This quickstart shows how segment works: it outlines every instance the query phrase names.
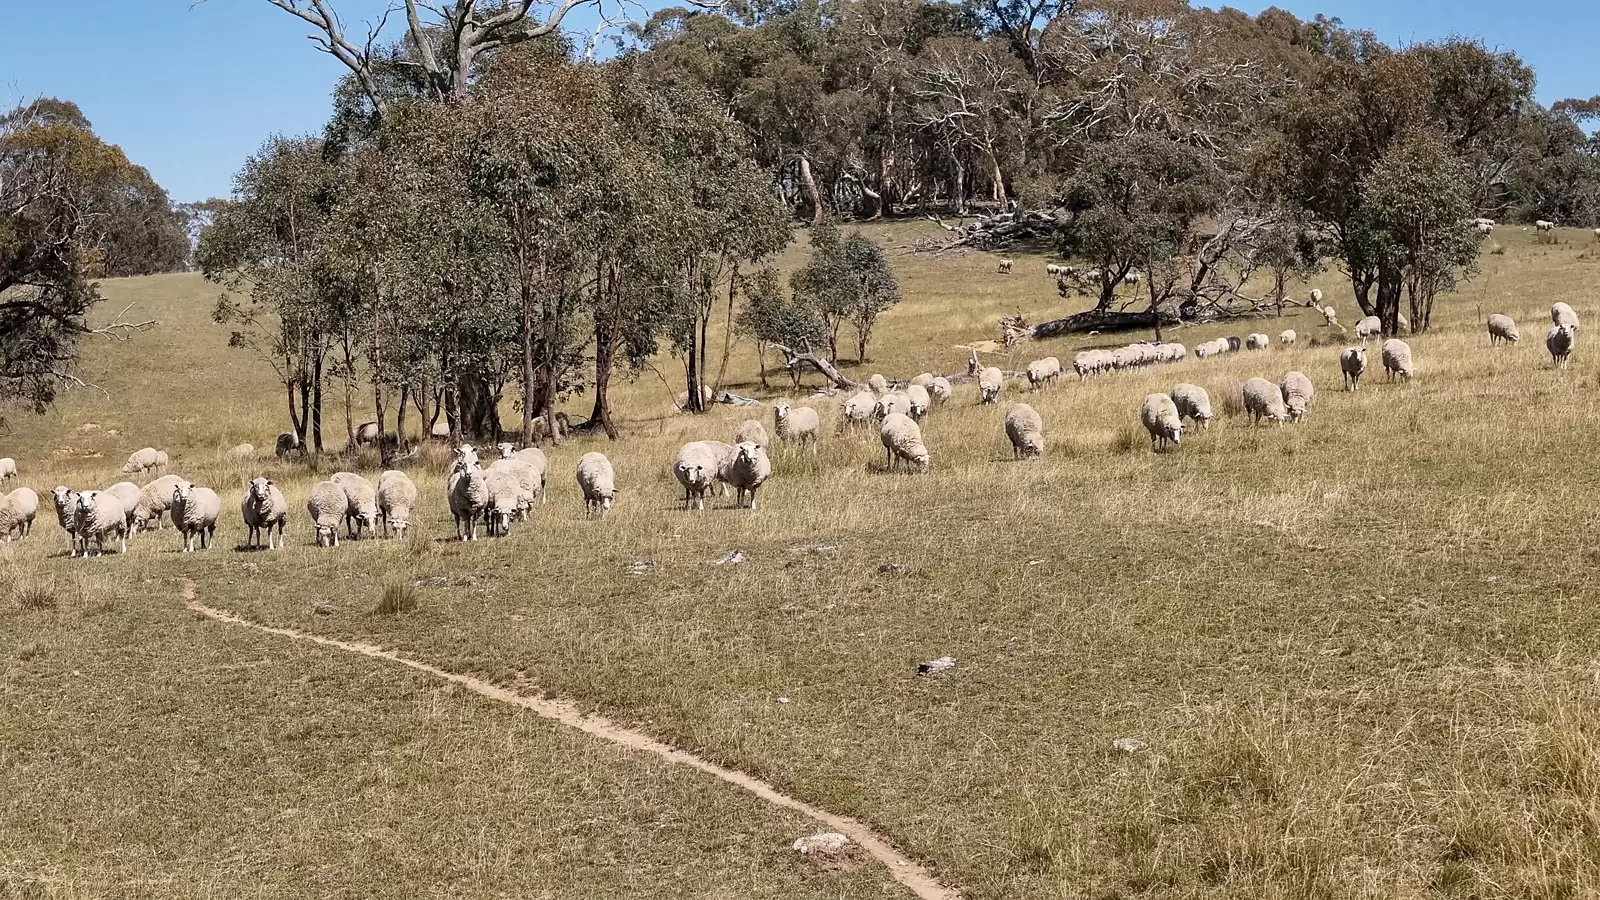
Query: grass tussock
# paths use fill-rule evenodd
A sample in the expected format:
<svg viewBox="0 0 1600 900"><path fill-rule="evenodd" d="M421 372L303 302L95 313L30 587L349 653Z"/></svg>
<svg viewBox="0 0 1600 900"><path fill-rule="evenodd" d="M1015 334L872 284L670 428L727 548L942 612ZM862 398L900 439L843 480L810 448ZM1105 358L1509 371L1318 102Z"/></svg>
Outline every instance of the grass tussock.
<svg viewBox="0 0 1600 900"><path fill-rule="evenodd" d="M418 604L419 590L413 583L403 580L392 580L385 583L380 591L376 611L383 615L392 615L415 610Z"/></svg>

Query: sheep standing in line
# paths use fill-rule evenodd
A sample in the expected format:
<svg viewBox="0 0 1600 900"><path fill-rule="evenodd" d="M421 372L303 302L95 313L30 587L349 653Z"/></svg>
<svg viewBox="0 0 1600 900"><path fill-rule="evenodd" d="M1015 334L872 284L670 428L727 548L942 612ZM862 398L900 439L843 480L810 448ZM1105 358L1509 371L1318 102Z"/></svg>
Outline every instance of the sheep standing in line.
<svg viewBox="0 0 1600 900"><path fill-rule="evenodd" d="M1251 419L1251 426L1257 426L1264 417L1281 425L1289 416L1280 388L1264 378L1254 377L1245 382L1242 389L1243 407Z"/></svg>
<svg viewBox="0 0 1600 900"><path fill-rule="evenodd" d="M136 451L129 456L122 470L123 474L137 474L161 467L165 465L165 453L152 448L147 447Z"/></svg>
<svg viewBox="0 0 1600 900"><path fill-rule="evenodd" d="M145 485L142 489L139 503L135 511L134 520L135 531L148 529L150 521L155 520L157 531L162 528L162 517L170 507L174 489L188 482L177 475L164 475Z"/></svg>
<svg viewBox="0 0 1600 900"><path fill-rule="evenodd" d="M279 549L283 543L283 531L287 521L288 507L286 499L274 482L264 477L257 477L249 483L241 503L241 516L247 528L246 550L252 550L261 548L261 535L265 532L267 549Z"/></svg>
<svg viewBox="0 0 1600 900"><path fill-rule="evenodd" d="M1503 341L1515 344L1520 340L1520 335L1513 319L1509 316L1502 314L1492 314L1486 321L1491 347Z"/></svg>
<svg viewBox="0 0 1600 900"><path fill-rule="evenodd" d="M1396 375L1409 382L1414 376L1414 367L1412 351L1407 343L1398 339L1389 339L1382 344L1381 357L1388 380L1392 380Z"/></svg>
<svg viewBox="0 0 1600 900"><path fill-rule="evenodd" d="M1301 372L1291 371L1284 376L1279 385L1280 391L1291 422L1297 423L1303 420L1306 414L1308 405L1315 395L1315 389L1309 378Z"/></svg>
<svg viewBox="0 0 1600 900"><path fill-rule="evenodd" d="M130 482L117 482L104 490L115 497L124 505L126 519L130 529L130 536L137 516L138 507L142 497L142 488Z"/></svg>
<svg viewBox="0 0 1600 900"><path fill-rule="evenodd" d="M275 442L275 455L280 458L284 457L294 452L303 452L303 447L297 434L293 432L283 432L278 435Z"/></svg>
<svg viewBox="0 0 1600 900"><path fill-rule="evenodd" d="M377 531L377 499L375 486L363 476L352 472L337 472L330 476L329 480L340 485L347 495L346 527L348 536L353 539L359 539L364 532L376 537Z"/></svg>
<svg viewBox="0 0 1600 900"><path fill-rule="evenodd" d="M749 442L765 446L769 443L767 431L762 423L752 418L742 421L736 430L734 444Z"/></svg>
<svg viewBox="0 0 1600 900"><path fill-rule="evenodd" d="M1013 271L1014 261L1010 259L1001 259L998 265L998 274L1010 275Z"/></svg>
<svg viewBox="0 0 1600 900"><path fill-rule="evenodd" d="M1579 320L1577 315L1570 305L1564 302L1556 302L1551 309L1551 316L1553 325L1570 325L1575 329L1579 327Z"/></svg>
<svg viewBox="0 0 1600 900"><path fill-rule="evenodd" d="M1352 392L1359 391L1359 379L1364 373L1366 369L1366 349L1362 347L1351 347L1342 351L1340 358L1340 366L1346 390Z"/></svg>
<svg viewBox="0 0 1600 900"><path fill-rule="evenodd" d="M756 509L756 494L759 487L771 476L772 470L770 461L761 445L746 441L738 444L734 453L724 462L720 475L721 480L737 489L736 503L740 508L744 508L746 492L749 496L749 509Z"/></svg>
<svg viewBox="0 0 1600 900"><path fill-rule="evenodd" d="M1011 444L1014 459L1042 456L1044 449L1044 429L1042 419L1034 408L1024 403L1014 403L1006 411L1004 422L1005 432Z"/></svg>
<svg viewBox="0 0 1600 900"><path fill-rule="evenodd" d="M871 419L877 403L877 398L869 391L861 391L849 398L844 404L842 408L843 417L842 422L843 427L850 428L866 423Z"/></svg>
<svg viewBox="0 0 1600 900"><path fill-rule="evenodd" d="M881 374L874 374L868 378L868 388L872 391L874 395L880 396L886 393L889 387L887 379Z"/></svg>
<svg viewBox="0 0 1600 900"><path fill-rule="evenodd" d="M1141 404L1140 413L1141 422L1151 437L1153 450L1158 452L1181 444L1182 423L1177 407L1169 395L1152 393L1147 396Z"/></svg>
<svg viewBox="0 0 1600 900"><path fill-rule="evenodd" d="M392 527L396 537L403 538L410 523L411 513L417 502L419 494L417 487L407 474L398 470L387 470L382 473L378 485L378 501L383 536L387 538Z"/></svg>
<svg viewBox="0 0 1600 900"><path fill-rule="evenodd" d="M931 398L927 389L918 385L910 385L905 388L904 393L909 402L908 415L919 421L926 416L931 406Z"/></svg>
<svg viewBox="0 0 1600 900"><path fill-rule="evenodd" d="M66 532L69 539L69 557L75 558L78 554L79 544L76 532L76 503L77 493L66 486L57 486L51 490L52 501L60 527Z"/></svg>
<svg viewBox="0 0 1600 900"><path fill-rule="evenodd" d="M312 486L306 505L308 514L314 527L317 547L331 546L336 548L339 543L339 527L345 520L349 503L346 493L340 485L332 481L321 481Z"/></svg>
<svg viewBox="0 0 1600 900"><path fill-rule="evenodd" d="M1547 348L1551 355L1553 366L1558 369L1570 367L1571 354L1575 345L1576 331L1573 325L1554 325L1547 334L1546 341Z"/></svg>
<svg viewBox="0 0 1600 900"><path fill-rule="evenodd" d="M780 402L774 405L774 429L780 441L796 443L803 445L809 444L814 453L820 436L820 417L816 410L808 407L795 407L786 402Z"/></svg>
<svg viewBox="0 0 1600 900"><path fill-rule="evenodd" d="M1279 338L1280 343L1286 346L1292 345L1296 343L1297 337L1296 331L1289 329L1280 333Z"/></svg>
<svg viewBox="0 0 1600 900"><path fill-rule="evenodd" d="M1245 340L1245 346L1247 350L1255 351L1267 349L1270 345L1270 340L1269 336L1263 333L1250 333Z"/></svg>
<svg viewBox="0 0 1600 900"><path fill-rule="evenodd" d="M589 452L579 459L576 472L576 478L584 498L586 511L589 515L603 519L605 514L611 507L616 490L614 469L611 463L603 453Z"/></svg>
<svg viewBox="0 0 1600 900"><path fill-rule="evenodd" d="M13 458L5 457L7 458L0 458L0 482L18 477L18 472L16 463Z"/></svg>
<svg viewBox="0 0 1600 900"><path fill-rule="evenodd" d="M198 537L201 550L210 548L214 538L217 521L220 516L221 505L219 496L211 489L187 483L175 489L171 515L183 541L183 552L195 552L195 542Z"/></svg>
<svg viewBox="0 0 1600 900"><path fill-rule="evenodd" d="M929 455L918 424L906 415L893 414L885 418L880 428L880 441L886 450L887 470L893 473L897 461L904 461L908 470L915 464L921 472L929 469Z"/></svg>
<svg viewBox="0 0 1600 900"><path fill-rule="evenodd" d="M485 484L488 494L488 502L484 511L484 517L490 537L506 537L509 533L510 525L523 507L524 491L516 473L499 465L508 461L501 459L485 470Z"/></svg>
<svg viewBox="0 0 1600 900"><path fill-rule="evenodd" d="M949 401L953 393L951 382L946 377L938 376L933 379L928 389L931 396L935 402L942 404Z"/></svg>
<svg viewBox="0 0 1600 900"><path fill-rule="evenodd" d="M984 367L978 374L980 404L991 405L998 401L1004 389L1004 375L998 367Z"/></svg>
<svg viewBox="0 0 1600 900"><path fill-rule="evenodd" d="M1069 267L1052 263L1046 264L1046 274L1053 277L1058 277L1066 273Z"/></svg>
<svg viewBox="0 0 1600 900"><path fill-rule="evenodd" d="M1062 367L1057 357L1050 356L1029 363L1026 369L1026 376L1033 390L1039 390L1058 381L1062 372Z"/></svg>
<svg viewBox="0 0 1600 900"><path fill-rule="evenodd" d="M1179 414L1180 419L1191 419L1199 429L1205 430L1213 416L1211 403L1208 392L1204 388L1188 383L1178 383L1173 387L1170 396Z"/></svg>
<svg viewBox="0 0 1600 900"><path fill-rule="evenodd" d="M735 447L721 442L707 441L697 441L684 444L679 450L672 467L674 476L684 489L684 509L692 508L703 510L705 496L718 484L724 464L735 451Z"/></svg>
<svg viewBox="0 0 1600 900"><path fill-rule="evenodd" d="M452 470L447 481L448 502L456 527L458 539L462 541L475 541L477 537L477 522L490 502L486 475L475 459L470 461L459 461Z"/></svg>
<svg viewBox="0 0 1600 900"><path fill-rule="evenodd" d="M9 494L0 494L0 540L10 541L12 533L16 533L18 539L26 537L30 532L39 507L39 497L33 490L24 487L15 490Z"/></svg>
<svg viewBox="0 0 1600 900"><path fill-rule="evenodd" d="M96 544L96 556L104 556L106 536L116 536L120 542L120 552L126 554L128 531L124 508L118 499L99 491L86 491L77 495L75 514L75 530L82 544L84 557L88 556L88 545L91 540Z"/></svg>
<svg viewBox="0 0 1600 900"><path fill-rule="evenodd" d="M1367 339L1381 336L1382 328L1380 319L1375 316L1367 316L1358 321L1356 328L1356 336L1364 343Z"/></svg>

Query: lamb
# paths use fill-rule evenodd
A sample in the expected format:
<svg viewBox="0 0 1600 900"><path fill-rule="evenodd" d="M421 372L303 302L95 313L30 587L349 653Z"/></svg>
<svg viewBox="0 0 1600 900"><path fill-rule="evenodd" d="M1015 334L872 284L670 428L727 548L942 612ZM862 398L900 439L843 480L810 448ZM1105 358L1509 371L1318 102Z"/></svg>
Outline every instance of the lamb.
<svg viewBox="0 0 1600 900"><path fill-rule="evenodd" d="M136 531L146 529L151 519L155 520L157 529L162 527L161 517L170 507L174 489L188 482L176 475L164 475L145 485L141 490L140 501L135 511L134 524Z"/></svg>
<svg viewBox="0 0 1600 900"><path fill-rule="evenodd" d="M1325 325L1331 327L1337 326L1336 311L1332 305L1328 305L1320 308L1325 321Z"/></svg>
<svg viewBox="0 0 1600 900"><path fill-rule="evenodd" d="M1284 376L1280 383L1279 388L1291 422L1297 423L1303 420L1306 414L1308 405L1315 395L1314 386L1307 376L1297 371L1291 371Z"/></svg>
<svg viewBox="0 0 1600 900"><path fill-rule="evenodd" d="M165 453L146 446L130 455L122 470L123 474L136 474L145 472L165 465Z"/></svg>
<svg viewBox="0 0 1600 900"><path fill-rule="evenodd" d="M794 407L786 402L780 402L774 405L774 419L775 431L780 441L807 444L815 451L820 435L820 418L816 410L808 407Z"/></svg>
<svg viewBox="0 0 1600 900"><path fill-rule="evenodd" d="M359 539L363 531L376 535L378 515L376 489L370 481L361 475L350 472L337 472L330 476L329 480L340 485L347 495L346 523L349 538Z"/></svg>
<svg viewBox="0 0 1600 900"><path fill-rule="evenodd" d="M18 473L17 466L14 458L0 458L0 482L13 478L18 478Z"/></svg>
<svg viewBox="0 0 1600 900"><path fill-rule="evenodd" d="M867 380L868 388L876 395L880 396L887 392L888 388L888 383L886 378L880 374L874 374Z"/></svg>
<svg viewBox="0 0 1600 900"><path fill-rule="evenodd" d="M1389 381L1398 374L1403 380L1410 381L1414 376L1413 356L1411 349L1407 343L1398 339L1389 339L1382 344L1381 357Z"/></svg>
<svg viewBox="0 0 1600 900"><path fill-rule="evenodd" d="M1551 355L1553 364L1556 368L1570 368L1570 357L1575 344L1576 331L1573 325L1554 325L1547 334L1546 341L1547 348Z"/></svg>
<svg viewBox="0 0 1600 900"><path fill-rule="evenodd" d="M930 373L922 373L912 378L909 385L920 386L930 389L936 377Z"/></svg>
<svg viewBox="0 0 1600 900"><path fill-rule="evenodd" d="M202 549L209 549L213 540L221 506L219 496L210 489L187 483L174 490L172 510L173 521L183 540L183 552L195 552L195 543L197 536Z"/></svg>
<svg viewBox="0 0 1600 900"><path fill-rule="evenodd" d="M283 432L278 435L275 442L275 455L280 458L284 457L293 452L303 451L303 447L297 434L293 432Z"/></svg>
<svg viewBox="0 0 1600 900"><path fill-rule="evenodd" d="M140 487L130 482L123 481L113 484L104 491L113 495L123 504L125 511L125 517L129 526L131 535L140 501L142 497L142 491Z"/></svg>
<svg viewBox="0 0 1600 900"><path fill-rule="evenodd" d="M931 407L931 398L927 389L918 385L910 385L905 388L904 393L909 402L909 409L908 413L913 419L920 420L925 417Z"/></svg>
<svg viewBox="0 0 1600 900"><path fill-rule="evenodd" d="M876 397L870 391L861 391L848 399L842 407L844 426L850 427L867 422L872 416L877 403Z"/></svg>
<svg viewBox="0 0 1600 900"><path fill-rule="evenodd" d="M997 402L1004 389L1004 376L1000 369L993 367L984 367L978 374L980 402L986 405L993 404Z"/></svg>
<svg viewBox="0 0 1600 900"><path fill-rule="evenodd" d="M1258 425L1263 417L1281 425L1289 416L1280 388L1264 378L1254 377L1245 382L1242 389L1243 405L1246 412L1250 415L1252 426Z"/></svg>
<svg viewBox="0 0 1600 900"><path fill-rule="evenodd" d="M1359 390L1359 379L1366 370L1366 349L1362 347L1352 347L1344 350L1340 357L1340 365L1346 390L1353 392Z"/></svg>
<svg viewBox="0 0 1600 900"><path fill-rule="evenodd" d="M241 514L248 531L245 549L258 549L261 545L261 534L265 532L267 549L279 549L283 544L283 534L288 512L288 504L280 489L270 480L264 477L257 477L250 482L241 503Z"/></svg>
<svg viewBox="0 0 1600 900"><path fill-rule="evenodd" d="M332 481L320 481L312 487L306 506L316 534L317 547L331 546L336 548L339 543L339 525L345 521L349 503L346 493L340 485Z"/></svg>
<svg viewBox="0 0 1600 900"><path fill-rule="evenodd" d="M57 515L58 523L67 533L69 540L69 557L78 556L78 541L76 533L76 521L75 517L77 497L77 493L65 486L56 486L51 492L53 504Z"/></svg>
<svg viewBox="0 0 1600 900"><path fill-rule="evenodd" d="M39 507L39 497L33 490L24 487L17 489L9 494L0 494L0 540L10 540L13 531L17 534L18 539L26 537L30 532Z"/></svg>
<svg viewBox="0 0 1600 900"><path fill-rule="evenodd" d="M1554 325L1570 325L1577 329L1580 323L1577 315L1569 304L1563 302L1556 302L1551 309L1551 317Z"/></svg>
<svg viewBox="0 0 1600 900"><path fill-rule="evenodd" d="M1355 332L1357 337L1364 342L1369 338L1381 337L1382 331L1382 325L1380 319L1375 316L1366 316L1357 323Z"/></svg>
<svg viewBox="0 0 1600 900"><path fill-rule="evenodd" d="M938 376L933 379L928 389L933 399L940 404L947 402L951 398L953 391L951 383L945 376Z"/></svg>
<svg viewBox="0 0 1600 900"><path fill-rule="evenodd" d="M93 540L96 545L96 555L104 555L105 541L108 535L115 535L120 540L120 552L126 554L128 530L123 504L115 497L99 491L86 491L77 495L75 514L75 531L83 547L83 555L87 558L89 541Z"/></svg>
<svg viewBox="0 0 1600 900"><path fill-rule="evenodd" d="M1170 396L1181 420L1185 418L1192 420L1198 428L1205 430L1213 416L1211 403L1208 392L1204 388L1188 383L1179 383L1173 387Z"/></svg>
<svg viewBox="0 0 1600 900"><path fill-rule="evenodd" d="M392 527L397 537L403 538L410 523L411 510L415 507L419 494L417 487L407 474L398 470L388 470L381 473L377 494L383 536L387 538Z"/></svg>
<svg viewBox="0 0 1600 900"><path fill-rule="evenodd" d="M228 452L228 456L233 459L238 460L252 460L256 455L256 449L253 444L247 443L243 443L231 448Z"/></svg>
<svg viewBox="0 0 1600 900"><path fill-rule="evenodd" d="M922 472L929 469L929 455L918 424L907 415L891 414L885 418L880 428L880 441L886 450L888 471L893 472L897 460L903 460L908 470L914 463Z"/></svg>
<svg viewBox="0 0 1600 900"><path fill-rule="evenodd" d="M589 452L579 459L576 472L576 478L585 501L585 507L588 514L602 519L611 506L616 492L614 467L603 453Z"/></svg>
<svg viewBox="0 0 1600 900"><path fill-rule="evenodd" d="M1027 379L1034 390L1038 390L1059 380L1062 368L1058 358L1051 356L1029 363L1026 370Z"/></svg>
<svg viewBox="0 0 1600 900"><path fill-rule="evenodd" d="M1025 403L1014 403L1007 410L1004 422L1005 431L1012 447L1013 459L1018 459L1042 456L1044 449L1044 432L1042 419L1034 408Z"/></svg>
<svg viewBox="0 0 1600 900"><path fill-rule="evenodd" d="M356 447L373 444L379 441L380 435L380 427L378 422L366 422L355 427L351 434L350 445Z"/></svg>
<svg viewBox="0 0 1600 900"><path fill-rule="evenodd" d="M999 261L998 268L999 274L1004 274L1008 275L1012 274L1014 263L1014 261L1010 259L1003 259Z"/></svg>
<svg viewBox="0 0 1600 900"><path fill-rule="evenodd" d="M1270 340L1269 336L1263 333L1252 333L1246 336L1245 345L1247 350L1266 350L1270 345Z"/></svg>
<svg viewBox="0 0 1600 900"><path fill-rule="evenodd" d="M1166 450L1170 446L1179 446L1181 442L1182 423L1178 410L1171 397L1164 394L1152 393L1147 396L1141 405L1140 415L1141 421L1152 439L1152 451Z"/></svg>
<svg viewBox="0 0 1600 900"><path fill-rule="evenodd" d="M1279 338L1280 343L1287 346L1295 343L1297 339L1297 333L1291 328L1280 333Z"/></svg>
<svg viewBox="0 0 1600 900"><path fill-rule="evenodd" d="M488 502L484 513L489 535L493 537L504 537L509 534L510 524L522 508L525 494L516 472L504 467L496 468L509 461L500 460L485 470L485 484L488 495Z"/></svg>
<svg viewBox="0 0 1600 900"><path fill-rule="evenodd" d="M704 509L704 497L719 481L723 465L736 449L722 442L698 441L684 444L679 450L672 467L674 476L684 489L684 508Z"/></svg>
<svg viewBox="0 0 1600 900"><path fill-rule="evenodd" d="M740 424L736 431L733 443L736 444L748 442L755 443L765 447L769 442L766 429L759 421L752 419L747 419Z"/></svg>
<svg viewBox="0 0 1600 900"><path fill-rule="evenodd" d="M761 445L746 441L738 444L734 453L723 464L720 475L723 481L734 486L737 491L737 506L743 509L747 491L749 496L749 509L753 510L757 508L756 494L759 487L771 476L772 470L770 461Z"/></svg>
<svg viewBox="0 0 1600 900"><path fill-rule="evenodd" d="M458 539L462 541L475 541L477 537L477 521L489 504L489 493L486 475L475 459L469 462L460 462L450 473L447 484L449 506L455 522Z"/></svg>
<svg viewBox="0 0 1600 900"><path fill-rule="evenodd" d="M1502 314L1493 314L1487 318L1487 328L1490 340L1491 346L1503 341L1515 344L1520 340L1520 335L1513 319L1509 316Z"/></svg>
<svg viewBox="0 0 1600 900"><path fill-rule="evenodd" d="M881 419L891 414L898 413L910 416L911 410L911 401L909 395L899 391L893 391L884 395L875 403L873 413L874 418Z"/></svg>

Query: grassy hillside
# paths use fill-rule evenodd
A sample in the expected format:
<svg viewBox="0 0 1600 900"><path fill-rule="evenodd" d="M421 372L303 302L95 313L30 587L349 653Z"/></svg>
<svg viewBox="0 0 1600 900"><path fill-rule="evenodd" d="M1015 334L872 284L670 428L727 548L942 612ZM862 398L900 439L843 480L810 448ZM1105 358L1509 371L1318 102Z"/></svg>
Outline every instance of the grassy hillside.
<svg viewBox="0 0 1600 900"><path fill-rule="evenodd" d="M1600 475L1581 461L1600 420L1595 357L1582 336L1572 369L1553 371L1541 345L1551 302L1565 300L1591 319L1600 253L1586 232L1549 247L1504 228L1479 280L1443 302L1433 332L1412 339L1420 374L1412 385L1384 385L1377 361L1358 394L1339 391L1338 350L1348 338L1309 315L1177 331L1187 346L1227 332L1299 330L1297 346L1169 365L1029 395L1049 435L1044 460L1011 463L998 407L980 407L969 384L924 424L934 468L928 476L884 475L876 436L833 433L837 401L817 401L830 430L816 456L778 451L760 511L682 512L667 466L684 440L730 437L743 412L670 415L669 388L652 374L619 391L625 441L579 441L552 453L551 502L505 541L452 542L438 455L414 472L426 500L413 538L317 550L301 514L281 554L234 553L242 532L230 511L223 550L185 557L170 532L140 537L126 558L69 560L53 523L0 553L0 873L61 895L100 894L114 877L153 895L244 892L561 896L901 896L874 867L841 877L800 866L784 847L812 827L700 778L611 752L396 670L195 621L175 598L188 577L205 601L261 621L381 644L457 671L567 698L876 826L971 897L1571 897L1600 889L1600 736L1594 522ZM281 480L297 513L314 476L276 463L236 464L221 452L240 440L266 447L285 419L271 373L208 323L211 288L181 276L107 284L107 295L163 321L160 330L90 351L88 372L112 397L80 392L0 439L32 488L110 483L127 451L149 444L172 450L176 471L222 490L229 511L258 470ZM869 372L962 371L967 342L996 337L998 317L1019 310L1033 322L1067 313L1037 257L1019 257L1016 276L995 275L993 256L893 256L907 300L881 320ZM1304 426L1255 428L1226 415L1171 454L1153 454L1136 418L1141 398L1185 380L1208 387L1217 406L1246 378L1299 369L1319 387ZM590 448L611 455L624 493L605 521L584 521L571 467ZM1480 321L1491 311L1515 316L1525 337L1517 348L1490 350ZM384 585L422 581L418 609L392 617L374 611ZM1003 368L1109 341L1088 337L1024 346ZM745 393L756 380L753 346L739 344L729 371ZM1316 281L1350 326L1358 315L1334 273ZM951 653L954 672L918 678L915 664ZM872 231L898 249L919 230L902 224ZM1149 745L1131 755L1111 747L1125 736ZM746 563L715 565L736 548Z"/></svg>

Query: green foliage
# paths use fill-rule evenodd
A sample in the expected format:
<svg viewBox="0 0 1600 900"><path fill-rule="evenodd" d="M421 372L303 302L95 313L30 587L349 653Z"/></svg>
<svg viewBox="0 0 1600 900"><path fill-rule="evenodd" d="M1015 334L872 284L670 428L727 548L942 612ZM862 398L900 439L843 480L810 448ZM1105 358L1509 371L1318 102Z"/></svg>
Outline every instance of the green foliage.
<svg viewBox="0 0 1600 900"><path fill-rule="evenodd" d="M819 344L827 337L822 322L814 309L786 295L777 272L770 267L764 267L752 276L747 276L744 287L746 301L738 316L738 326L742 332L764 344L776 343L795 348L807 347L812 344Z"/></svg>
<svg viewBox="0 0 1600 900"><path fill-rule="evenodd" d="M857 331L857 359L864 362L873 327L879 314L900 301L899 285L880 247L856 231L844 232L827 222L812 231L812 258L790 277L795 298L814 312L828 341L831 358L838 359L838 334L843 324L850 323Z"/></svg>

